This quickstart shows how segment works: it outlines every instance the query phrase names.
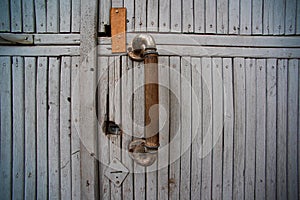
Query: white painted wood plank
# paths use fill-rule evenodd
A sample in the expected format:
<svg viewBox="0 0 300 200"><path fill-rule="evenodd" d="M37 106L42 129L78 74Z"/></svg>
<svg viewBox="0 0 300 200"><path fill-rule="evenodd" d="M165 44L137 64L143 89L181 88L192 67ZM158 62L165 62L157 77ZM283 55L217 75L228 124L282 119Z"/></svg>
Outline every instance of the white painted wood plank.
<svg viewBox="0 0 300 200"><path fill-rule="evenodd" d="M245 161L245 199L255 199L255 149L256 145L255 141L256 131L256 88L257 81L256 80L256 68L254 59L245 59L246 77L246 128ZM261 155L256 155L259 156Z"/></svg>
<svg viewBox="0 0 300 200"><path fill-rule="evenodd" d="M201 117L202 109L202 79L201 58L192 58L191 62L192 66L192 95L196 95L192 100L192 142L191 165L191 199L196 200L200 199L201 189L201 180L202 164L202 160L200 154L202 146L202 129L201 131L202 123L202 115Z"/></svg>
<svg viewBox="0 0 300 200"><path fill-rule="evenodd" d="M59 148L59 119L60 121L59 114L59 92L60 84L59 86L60 78L60 58L52 57L49 59L48 90L48 174L49 178L48 183L49 190L48 193L48 197L55 198L60 198L60 171Z"/></svg>
<svg viewBox="0 0 300 200"><path fill-rule="evenodd" d="M205 31L205 0L196 0L198 1L194 1L194 29L195 33L204 33Z"/></svg>
<svg viewBox="0 0 300 200"><path fill-rule="evenodd" d="M123 7L123 0L112 0L112 7L116 8L119 7Z"/></svg>
<svg viewBox="0 0 300 200"><path fill-rule="evenodd" d="M159 31L162 32L169 32L170 30L170 11L171 13L170 6L170 0L160 0L159 3Z"/></svg>
<svg viewBox="0 0 300 200"><path fill-rule="evenodd" d="M11 22L11 32L21 32L22 30L22 5L20 0L11 0L10 3Z"/></svg>
<svg viewBox="0 0 300 200"><path fill-rule="evenodd" d="M103 131L102 126L103 124L107 119L108 91L108 65L109 67L108 57L98 57L98 70L97 68L98 74L97 82L98 98L98 126L99 132L98 139L99 143L98 150L100 164L99 165L99 176L101 181L99 181L99 186L100 190L99 191L101 200L102 199L110 199L110 182L109 180L104 174L106 168L109 164L110 159L109 154L109 142L107 137Z"/></svg>
<svg viewBox="0 0 300 200"><path fill-rule="evenodd" d="M250 35L251 33L251 28L252 28L251 24L251 20L252 2L248 0L241 0L240 3L240 34L243 35Z"/></svg>
<svg viewBox="0 0 300 200"><path fill-rule="evenodd" d="M216 15L217 15L216 10L216 1L206 0L205 4L206 20L206 33L216 33L216 25L217 27L216 20L217 22Z"/></svg>
<svg viewBox="0 0 300 200"><path fill-rule="evenodd" d="M261 200L265 199L265 194L266 172L265 173L266 166L266 111L266 59L256 59L256 74L257 78L256 93L256 102L257 100L256 115L257 120L256 123L256 154L255 177L255 199Z"/></svg>
<svg viewBox="0 0 300 200"><path fill-rule="evenodd" d="M135 31L146 31L147 22L146 19L147 21L146 9L147 4L146 6L147 1L145 0L138 0L140 1L136 1L134 5L135 21Z"/></svg>
<svg viewBox="0 0 300 200"><path fill-rule="evenodd" d="M263 0L252 0L252 34L255 35L261 35L263 31Z"/></svg>
<svg viewBox="0 0 300 200"><path fill-rule="evenodd" d="M228 0L220 0L218 1L217 2L217 33L222 34L227 34L228 32Z"/></svg>
<svg viewBox="0 0 300 200"><path fill-rule="evenodd" d="M147 0L147 31L154 31L154 32L158 31L158 23L159 25L158 17L159 9L158 5L159 5L158 1L153 0L149 0L148 2Z"/></svg>
<svg viewBox="0 0 300 200"><path fill-rule="evenodd" d="M12 123L11 114L12 110L11 97L12 92L11 83L11 61L10 57L0 57L0 62L1 70L0 77L1 75L0 81L1 91L0 89L1 94L0 99L1 97L0 106L1 111L0 116L1 123L0 130L1 130L0 151L1 160L0 165L0 188L1 198L7 199L11 199L11 192L12 190L11 185L12 157L11 153L12 143Z"/></svg>
<svg viewBox="0 0 300 200"><path fill-rule="evenodd" d="M245 102L245 64L243 58L234 58L234 96L235 94L234 101L234 109L235 107L234 113L235 117L234 128L234 158L233 191L233 199L244 199L244 179L245 181L244 175L245 165L244 161L245 157L245 110L246 107Z"/></svg>
<svg viewBox="0 0 300 200"><path fill-rule="evenodd" d="M297 199L299 194L298 188L298 184L296 173L297 175L297 159L295 159L297 156L297 145L299 144L299 140L297 134L298 122L297 109L299 97L298 90L298 78L299 80L298 73L299 70L298 65L298 59L293 59L288 61L288 112L287 117L288 115L287 122L288 122L287 139L287 176L288 199Z"/></svg>
<svg viewBox="0 0 300 200"><path fill-rule="evenodd" d="M59 28L60 32L70 32L71 30L71 0L64 0L59 2L59 15L60 13L59 20L60 23Z"/></svg>
<svg viewBox="0 0 300 200"><path fill-rule="evenodd" d="M35 30L34 10L34 4L33 0L25 0L27 1L22 1L22 11L23 17L22 15L23 28L23 32L34 32Z"/></svg>
<svg viewBox="0 0 300 200"><path fill-rule="evenodd" d="M159 105L161 106L159 112L160 119L159 126L159 136L160 150L158 154L158 173L157 177L158 181L157 186L158 199L168 199L168 188L169 184L168 180L169 146L169 128L170 122L169 118L170 92L169 87L170 89L170 78L169 57L164 57L160 56L158 60L159 72L159 85L160 83L159 92ZM165 116L165 121L164 119Z"/></svg>
<svg viewBox="0 0 300 200"><path fill-rule="evenodd" d="M171 92L170 97L170 137L169 160L170 165L169 168L169 199L179 199L179 195L180 173L180 133L181 129L180 122L180 57L170 57L170 88Z"/></svg>
<svg viewBox="0 0 300 200"><path fill-rule="evenodd" d="M79 62L80 58L78 57L72 57L71 64L72 64L71 69L71 154L72 170L71 168L72 174L72 199L77 200L79 200L81 196L80 167L80 140L78 132L78 126L76 126L79 118L78 105L79 107L78 98L78 94L79 84L78 80Z"/></svg>
<svg viewBox="0 0 300 200"><path fill-rule="evenodd" d="M275 0L274 5L274 13L277 13L274 16L274 35L283 35L285 31L285 1L283 0Z"/></svg>
<svg viewBox="0 0 300 200"><path fill-rule="evenodd" d="M80 30L80 19L81 15L80 10L81 9L80 0L72 0L71 6L72 4L71 10L72 14L71 19L71 32L79 32Z"/></svg>
<svg viewBox="0 0 300 200"><path fill-rule="evenodd" d="M46 32L47 25L46 18L46 0L35 0L34 5L35 3L35 15L36 31L37 33L41 33Z"/></svg>
<svg viewBox="0 0 300 200"><path fill-rule="evenodd" d="M267 109L266 140L266 199L275 199L276 195L276 151L276 114L276 102L277 104L276 97L277 88L276 73L276 59L268 59L267 62Z"/></svg>
<svg viewBox="0 0 300 200"><path fill-rule="evenodd" d="M274 8L273 9L274 4L274 0L264 0L263 7L263 34L266 35L271 35L273 34L274 24L274 12L273 14Z"/></svg>
<svg viewBox="0 0 300 200"><path fill-rule="evenodd" d="M287 64L287 60L282 59L277 61L278 63L278 73L277 77L278 82L277 105L277 151L281 153L277 154L277 195L278 199L287 199L287 162L287 137L286 133L287 127L287 91L288 91L287 86L288 86L287 81L287 73L288 69Z"/></svg>
<svg viewBox="0 0 300 200"><path fill-rule="evenodd" d="M97 137L98 127L97 125L95 96L97 84L97 74L96 70L97 62L97 50L96 45L97 26L98 0L91 0L89 1L81 0L81 28L80 61L81 64L79 68L79 92L80 96L79 103L80 101L79 110L79 132L81 140L81 152L81 199L99 199L98 184L98 173L96 156L97 152Z"/></svg>
<svg viewBox="0 0 300 200"><path fill-rule="evenodd" d="M127 29L126 27L127 32L132 31L134 31L135 23L134 6L134 1L130 0L124 0L124 7L126 7L127 13Z"/></svg>
<svg viewBox="0 0 300 200"><path fill-rule="evenodd" d="M105 26L110 24L110 13L111 5L111 1L100 1L99 6L99 24L98 26L99 32L105 32Z"/></svg>
<svg viewBox="0 0 300 200"><path fill-rule="evenodd" d="M71 84L71 57L62 57L61 60L60 88L60 123L59 121L60 129L60 140L59 138L60 144L60 178L61 182L60 193L62 199L71 199L71 145L70 147L71 141L71 109L70 111L71 105L71 90L70 92Z"/></svg>
<svg viewBox="0 0 300 200"><path fill-rule="evenodd" d="M223 82L224 86L223 90L224 102L224 132L223 165L223 199L232 199L233 189L233 136L234 118L233 95L232 64L232 58L223 58Z"/></svg>
<svg viewBox="0 0 300 200"><path fill-rule="evenodd" d="M109 115L109 120L110 120L114 121L117 125L121 123L121 104L120 89L121 85L117 85L120 80L120 72L121 68L120 63L120 57L115 56L117 57L110 57L109 60ZM110 161L111 161L116 158L116 159L121 160L121 151L120 153L121 142L120 135L109 135L108 138L109 138L110 150ZM114 199L120 199L122 198L122 194L121 187L117 187L114 183L110 182L111 184L111 198Z"/></svg>
<svg viewBox="0 0 300 200"><path fill-rule="evenodd" d="M59 0L47 0L47 6L46 4L47 10L46 12L47 14L46 20L47 24L47 32L57 33L59 30Z"/></svg>
<svg viewBox="0 0 300 200"><path fill-rule="evenodd" d="M157 188L158 184L157 177L157 161L155 161L151 166L147 167L146 168L146 198L150 200L154 200L157 199L157 192L158 194Z"/></svg>
<svg viewBox="0 0 300 200"><path fill-rule="evenodd" d="M182 15L181 11L182 9L181 4L181 0L172 0L171 3L171 30L169 31L174 32L181 32L182 28L181 26L182 22L182 20L181 15Z"/></svg>
<svg viewBox="0 0 300 200"><path fill-rule="evenodd" d="M212 89L213 85L212 81L212 62L211 58L205 57L202 60L202 93L203 97L202 106L203 106L202 111L202 129L203 137L202 135L203 140L202 144L203 146L201 158L202 158L202 175L201 180L202 178L201 191L201 199L212 199L212 141L213 137L212 130Z"/></svg>
<svg viewBox="0 0 300 200"><path fill-rule="evenodd" d="M122 199L129 200L133 199L133 194L134 190L133 185L133 160L129 156L128 148L129 144L132 140L132 134L133 136L132 127L132 119L133 115L132 110L132 100L133 78L133 65L132 60L128 57L122 56L122 83L121 81L122 87L122 115L121 117L122 121L121 125L122 129L122 163L128 168L130 172L122 184Z"/></svg>
<svg viewBox="0 0 300 200"><path fill-rule="evenodd" d="M47 130L48 122L47 124L48 114L48 102L47 98L48 72L48 61L47 57L39 57L37 61L37 85L36 91L37 111L36 109L37 115L37 161L38 159L37 166L37 198L46 199L48 194L48 161L47 136L48 132Z"/></svg>
<svg viewBox="0 0 300 200"><path fill-rule="evenodd" d="M192 134L191 123L192 119L191 118L191 65L191 57L182 57L181 60L181 100L180 98L181 106L181 145L181 163L180 180L180 199L190 199L190 187L191 173L190 169L191 157L191 145L192 137L191 139Z"/></svg>
<svg viewBox="0 0 300 200"><path fill-rule="evenodd" d="M36 169L36 61L34 57L25 58L25 199L32 199L36 198L36 176L37 178Z"/></svg>
<svg viewBox="0 0 300 200"><path fill-rule="evenodd" d="M193 0L187 0L182 3L182 32L189 33L194 32L194 19L193 6L194 8L193 2L194 4Z"/></svg>
<svg viewBox="0 0 300 200"><path fill-rule="evenodd" d="M239 0L229 0L229 34L239 34L240 25L239 22L239 4Z"/></svg>
<svg viewBox="0 0 300 200"><path fill-rule="evenodd" d="M144 137L144 118L145 112L144 89L144 68L143 63L140 63L134 62L134 69L133 74L134 72L133 88L134 86L133 93L134 97L133 102L133 129L134 137L136 138L140 138ZM145 171L145 167L138 165L135 161L134 164L134 199L145 199L146 195L146 188Z"/></svg>
<svg viewBox="0 0 300 200"><path fill-rule="evenodd" d="M24 96L24 66L22 57L13 57L12 60L12 102L13 116L12 120L13 122L13 132L12 141L13 145L12 150L13 163L12 167L12 183L13 181L12 190L12 199L22 199L24 195L24 162L25 158L24 151Z"/></svg>
<svg viewBox="0 0 300 200"><path fill-rule="evenodd" d="M0 55L7 56L5 55L12 56L55 56L74 55L79 55L79 47L77 46L66 46L62 47L54 46L35 46L28 48L29 47L20 46L14 47L16 46L1 46L0 49Z"/></svg>
<svg viewBox="0 0 300 200"><path fill-rule="evenodd" d="M292 35L296 33L296 17L297 1L295 0L289 0L287 2L286 0L286 5L285 7L286 9L285 14L286 12L285 18L285 34L288 35ZM299 2L298 3L299 5Z"/></svg>
<svg viewBox="0 0 300 200"><path fill-rule="evenodd" d="M212 80L213 84L212 91L212 106L213 120L212 127L213 139L212 172L212 199L222 199L222 179L223 171L222 173L223 163L222 161L223 153L223 98L224 100L223 93L223 67L221 58L212 58Z"/></svg>
<svg viewBox="0 0 300 200"><path fill-rule="evenodd" d="M63 45L61 44L68 45L79 45L80 43L80 34L35 34L34 37L34 44L39 45Z"/></svg>
<svg viewBox="0 0 300 200"><path fill-rule="evenodd" d="M1 7L0 18L0 32L9 32L10 30L10 9L9 0L4 0L6 1L2 1Z"/></svg>
<svg viewBox="0 0 300 200"><path fill-rule="evenodd" d="M300 183L299 185L300 181L299 183L300 179L300 146L298 142L298 191L300 191ZM298 81L298 124L300 124L300 81ZM300 128L298 125L298 135L300 135ZM298 79L300 76L300 70L298 70ZM300 63L298 59L298 68L300 65ZM299 193L298 199L300 199L300 195Z"/></svg>

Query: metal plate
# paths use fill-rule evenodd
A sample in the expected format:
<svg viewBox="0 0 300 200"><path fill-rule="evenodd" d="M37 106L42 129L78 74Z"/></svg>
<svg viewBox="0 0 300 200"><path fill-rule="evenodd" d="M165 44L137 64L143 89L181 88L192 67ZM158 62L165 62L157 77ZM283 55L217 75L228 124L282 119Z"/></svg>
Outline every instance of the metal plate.
<svg viewBox="0 0 300 200"><path fill-rule="evenodd" d="M126 8L112 8L110 13L111 17L111 25L112 43L112 53L125 53L126 51Z"/></svg>
<svg viewBox="0 0 300 200"><path fill-rule="evenodd" d="M129 171L118 159L114 158L105 171L105 176L110 180L118 187L120 187L122 183L125 179L129 172Z"/></svg>

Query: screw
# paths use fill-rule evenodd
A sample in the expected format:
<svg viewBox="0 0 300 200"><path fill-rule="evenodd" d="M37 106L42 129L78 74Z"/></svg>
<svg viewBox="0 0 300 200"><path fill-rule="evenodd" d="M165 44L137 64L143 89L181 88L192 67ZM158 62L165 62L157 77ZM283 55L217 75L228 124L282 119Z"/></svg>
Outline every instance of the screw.
<svg viewBox="0 0 300 200"><path fill-rule="evenodd" d="M114 11L117 13L119 13L119 10Z"/></svg>

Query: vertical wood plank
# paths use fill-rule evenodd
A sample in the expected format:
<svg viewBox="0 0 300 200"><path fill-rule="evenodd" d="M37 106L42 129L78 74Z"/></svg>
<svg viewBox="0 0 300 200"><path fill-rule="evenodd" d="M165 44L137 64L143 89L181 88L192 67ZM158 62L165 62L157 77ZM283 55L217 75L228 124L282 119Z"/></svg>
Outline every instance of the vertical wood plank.
<svg viewBox="0 0 300 200"><path fill-rule="evenodd" d="M48 187L49 187L48 196L50 198L60 198L60 171L59 148L59 119L60 121L59 114L59 99L60 77L60 58L51 57L49 58L48 91L48 172L49 176Z"/></svg>
<svg viewBox="0 0 300 200"><path fill-rule="evenodd" d="M180 132L180 93L180 57L170 57L170 88L171 92L170 99L170 138L169 161L170 164L169 169L169 199L179 199L179 195L180 173Z"/></svg>
<svg viewBox="0 0 300 200"><path fill-rule="evenodd" d="M135 17L135 31L146 31L147 25L147 15L144 13L146 13L147 1L145 0L138 0L140 1L135 1L134 7Z"/></svg>
<svg viewBox="0 0 300 200"><path fill-rule="evenodd" d="M134 77L133 88L134 86L133 93L134 97L133 102L133 114L134 118L133 125L133 132L135 137L138 138L143 138L144 136L144 114L145 116L144 109L144 101L144 68L143 63L140 63L134 62ZM145 167L138 165L135 161L134 164L134 198L137 199L145 199L146 191L145 169Z"/></svg>
<svg viewBox="0 0 300 200"><path fill-rule="evenodd" d="M22 5L20 0L11 0L10 4L11 22L11 32L21 32L22 30Z"/></svg>
<svg viewBox="0 0 300 200"><path fill-rule="evenodd" d="M122 139L122 163L128 168L130 172L124 181L122 185L122 198L128 200L133 199L133 194L134 190L133 185L133 160L129 156L128 148L129 144L132 140L132 121L133 117L132 108L132 102L133 74L133 65L132 60L127 57L123 56L122 57L122 112L122 117L121 115L122 123L122 128L123 132Z"/></svg>
<svg viewBox="0 0 300 200"><path fill-rule="evenodd" d="M212 58L212 80L213 84L212 91L212 98L213 102L212 106L213 120L212 128L213 138L212 173L212 199L222 199L222 180L223 158L222 160L223 154L223 92L222 94L223 88L223 73L222 58Z"/></svg>
<svg viewBox="0 0 300 200"><path fill-rule="evenodd" d="M34 5L35 3L35 15L36 31L37 33L41 33L46 32L47 25L46 20L46 0L35 0Z"/></svg>
<svg viewBox="0 0 300 200"><path fill-rule="evenodd" d="M120 102L121 104L120 95L120 88L117 88L118 81L120 80L120 58L118 57L110 57L109 60L109 90L109 120L110 120L114 121L117 125L121 123L121 115ZM120 147L121 143L120 139L120 135L109 135L110 153L110 161L111 161L116 158L116 159L121 160ZM121 187L117 187L114 183L110 182L111 184L111 198L114 199L121 199ZM121 87L120 84L119 87Z"/></svg>
<svg viewBox="0 0 300 200"><path fill-rule="evenodd" d="M194 19L193 6L194 8L193 2L194 4L193 0L186 0L182 5L182 31L186 33L194 32Z"/></svg>
<svg viewBox="0 0 300 200"><path fill-rule="evenodd" d="M239 34L240 25L239 22L239 4L239 0L229 0L229 34Z"/></svg>
<svg viewBox="0 0 300 200"><path fill-rule="evenodd" d="M80 149L81 157L81 199L98 199L98 178L97 162L95 156L97 152L97 131L96 106L95 99L97 72L96 73L97 59L97 20L98 0L91 0L89 1L81 0L81 25L80 29L81 31L80 55L79 82L79 93L80 97L79 102L80 102L79 109L79 132L81 140L81 145Z"/></svg>
<svg viewBox="0 0 300 200"><path fill-rule="evenodd" d="M286 4L285 8L286 8L285 14L286 12L285 19L285 34L288 35L292 35L296 33L296 14L297 4L296 0L288 0L287 2L286 0ZM298 3L299 5L299 2Z"/></svg>
<svg viewBox="0 0 300 200"><path fill-rule="evenodd" d="M298 81L298 139L299 141L300 129L300 125L299 127L300 121L300 81ZM298 142L298 191L300 191L300 145ZM300 70L298 70L298 80L300 76ZM300 65L300 63L298 59L298 68ZM300 193L298 196L298 199L300 199Z"/></svg>
<svg viewBox="0 0 300 200"><path fill-rule="evenodd" d="M48 133L47 129L48 125L48 101L47 97L48 73L48 61L47 57L39 57L37 61L37 87L36 89L37 101L37 156L37 198L46 199L48 191L48 156L48 143L47 137Z"/></svg>
<svg viewBox="0 0 300 200"><path fill-rule="evenodd" d="M234 172L233 179L234 177L233 184L233 199L244 199L244 175L245 165L244 161L245 157L245 110L246 107L245 102L245 66L243 58L234 58L234 95L235 93L234 106L235 110L234 111L235 118L234 129Z"/></svg>
<svg viewBox="0 0 300 200"><path fill-rule="evenodd" d="M27 1L22 1L22 10L23 16L22 20L23 24L23 32L34 32L35 30L34 12L34 4L33 0L25 0Z"/></svg>
<svg viewBox="0 0 300 200"><path fill-rule="evenodd" d="M250 35L251 33L251 27L252 29L251 22L251 18L252 2L248 0L241 0L240 3L240 34L245 35Z"/></svg>
<svg viewBox="0 0 300 200"><path fill-rule="evenodd" d="M168 199L168 173L169 143L169 127L170 123L169 118L169 110L170 100L169 96L171 91L169 90L170 86L169 57L160 56L158 60L159 72L159 85L160 83L159 92L159 103L160 105L159 116L165 116L167 121L163 121L163 117L160 117L159 127L160 133L159 131L159 136L160 150L158 154L158 176L157 174L158 184L157 188L158 190L158 199Z"/></svg>
<svg viewBox="0 0 300 200"><path fill-rule="evenodd" d="M36 198L36 140L36 61L34 57L25 58L25 199L32 199Z"/></svg>
<svg viewBox="0 0 300 200"><path fill-rule="evenodd" d="M59 2L59 7L60 5L59 11L60 15L59 20L60 23L59 28L60 32L70 32L71 30L71 0L64 0Z"/></svg>
<svg viewBox="0 0 300 200"><path fill-rule="evenodd" d="M112 0L112 7L116 8L119 7L123 7L123 0Z"/></svg>
<svg viewBox="0 0 300 200"><path fill-rule="evenodd" d="M256 100L257 104L256 111L256 119L257 117L256 124L256 153L255 178L255 199L261 200L265 199L266 169L266 106L266 59L256 59L256 75L257 82L256 89Z"/></svg>
<svg viewBox="0 0 300 200"><path fill-rule="evenodd" d="M202 115L201 117L202 109L202 85L201 78L202 80L201 62L201 58L192 58L191 62L192 66L192 89L195 93L196 99L192 98L192 141L191 174L191 199L196 200L200 199L201 191L201 181L202 163L202 159L199 154L201 152L202 144L202 129L201 131L202 123ZM199 110L196 108L198 106Z"/></svg>
<svg viewBox="0 0 300 200"><path fill-rule="evenodd" d="M264 0L263 7L263 34L266 35L271 35L273 34L274 24L274 16L273 12L274 8L273 9L274 4L274 0Z"/></svg>
<svg viewBox="0 0 300 200"><path fill-rule="evenodd" d="M256 85L257 84L256 77L256 68L254 59L245 59L246 77L246 128L245 159L245 199L255 199L255 156L255 151L256 145L255 141L256 131Z"/></svg>
<svg viewBox="0 0 300 200"><path fill-rule="evenodd" d="M12 94L13 102L12 100L13 117L12 122L13 120L13 136L12 140L13 146L12 151L13 149L12 158L13 156L12 175L12 183L13 181L12 190L12 199L22 199L24 195L24 158L25 160L24 151L24 109L24 72L23 57L14 57L12 63Z"/></svg>
<svg viewBox="0 0 300 200"><path fill-rule="evenodd" d="M191 115L191 61L190 57L182 57L181 62L181 81L180 79L181 85L181 125L181 161L180 184L180 199L190 199L190 186L191 174L190 170L191 156L191 140L192 142L191 133L191 120L192 122Z"/></svg>
<svg viewBox="0 0 300 200"><path fill-rule="evenodd" d="M295 159L297 156L297 144L299 144L299 140L297 137L298 121L297 110L299 94L298 93L298 59L292 59L288 61L288 110L287 119L288 123L287 140L287 158L288 156L287 163L288 168L287 172L288 180L287 184L288 192L288 199L297 199L299 193L298 188L297 173L299 173L297 169L297 159Z"/></svg>
<svg viewBox="0 0 300 200"><path fill-rule="evenodd" d="M223 199L232 199L233 189L233 138L234 118L233 95L233 87L232 82L233 84L232 69L232 59L228 58L223 58L223 82L224 86L223 90L224 102L224 133L223 166Z"/></svg>
<svg viewBox="0 0 300 200"><path fill-rule="evenodd" d="M205 31L205 0L196 0L198 1L194 1L194 29L195 33L204 33Z"/></svg>
<svg viewBox="0 0 300 200"><path fill-rule="evenodd" d="M152 0L148 0L147 3L147 31L158 31L158 23L159 25L158 17L159 9L158 5L158 1Z"/></svg>
<svg viewBox="0 0 300 200"><path fill-rule="evenodd" d="M274 35L283 35L285 31L284 32L285 26L285 1L283 0L275 0L274 5L274 11L276 14L274 16Z"/></svg>
<svg viewBox="0 0 300 200"><path fill-rule="evenodd" d="M276 163L276 126L276 94L277 88L276 83L277 85L276 78L276 59L268 59L267 62L267 109L266 140L266 199L276 199L276 167L275 169Z"/></svg>
<svg viewBox="0 0 300 200"><path fill-rule="evenodd" d="M47 24L47 32L56 33L59 31L59 0L47 0L47 6L46 4L47 10L46 12L47 14L46 20Z"/></svg>
<svg viewBox="0 0 300 200"><path fill-rule="evenodd" d="M99 175L100 179L99 184L100 191L99 191L101 200L102 199L111 199L110 194L111 196L110 189L110 182L108 178L104 175L106 167L109 163L110 162L109 151L109 142L107 137L103 131L102 126L107 118L108 112L107 114L108 96L108 70L109 62L108 57L99 57L98 59L98 63L99 63L97 71L98 71L98 77L97 79L98 83L97 88L98 86L98 124L99 134L98 139L99 143L98 150L99 158L100 162L99 167Z"/></svg>
<svg viewBox="0 0 300 200"><path fill-rule="evenodd" d="M171 32L181 32L182 26L181 28L182 21L181 14L182 16L181 9L181 0L171 0Z"/></svg>
<svg viewBox="0 0 300 200"><path fill-rule="evenodd" d="M72 15L71 18L71 32L79 32L80 30L80 19L81 15L80 10L81 9L80 0L72 0L71 5L72 5L71 10Z"/></svg>
<svg viewBox="0 0 300 200"><path fill-rule="evenodd" d="M252 0L252 34L254 35L258 35L262 34L263 24L263 0Z"/></svg>
<svg viewBox="0 0 300 200"><path fill-rule="evenodd" d="M11 83L11 61L10 57L0 57L1 72L0 85L1 98L0 105L1 112L0 115L1 124L0 128L1 132L0 148L1 152L0 157L1 155L0 170L0 188L1 198L7 199L11 199L11 194L12 190L11 186L12 158L11 150L12 146L12 121L11 117L12 111L11 96L12 92Z"/></svg>
<svg viewBox="0 0 300 200"><path fill-rule="evenodd" d="M72 183L72 199L78 200L81 198L80 173L80 138L78 132L78 127L75 126L75 122L78 122L79 116L79 114L78 109L79 111L78 97L79 81L78 83L79 62L80 58L78 57L72 57L71 64L71 157L72 169L71 167L72 177L71 179Z"/></svg>
<svg viewBox="0 0 300 200"><path fill-rule="evenodd" d="M278 79L277 108L277 151L280 152L277 156L277 199L287 199L287 162L287 137L286 133L287 127L287 93L288 89L287 78L287 60L280 59L276 62L278 62L278 75L277 81Z"/></svg>
<svg viewBox="0 0 300 200"><path fill-rule="evenodd" d="M100 1L99 6L99 24L98 26L99 32L105 32L105 26L110 24L110 15L111 1Z"/></svg>
<svg viewBox="0 0 300 200"><path fill-rule="evenodd" d="M228 0L220 0L218 1L217 2L217 33L222 34L227 34L228 32Z"/></svg>
<svg viewBox="0 0 300 200"><path fill-rule="evenodd" d="M135 23L134 6L134 1L130 0L124 0L124 7L126 7L127 13L127 32L132 31L134 31Z"/></svg>
<svg viewBox="0 0 300 200"><path fill-rule="evenodd" d="M170 30L170 0L161 0L159 3L159 31L162 32L169 32Z"/></svg>
<svg viewBox="0 0 300 200"><path fill-rule="evenodd" d="M297 14L296 19L296 33L297 35L300 34L300 3L297 3L297 7L296 16Z"/></svg>
<svg viewBox="0 0 300 200"><path fill-rule="evenodd" d="M201 157L203 158L202 163L202 175L201 180L202 178L201 191L201 199L212 199L212 140L213 138L212 131L212 86L213 88L212 81L212 67L211 58L206 57L202 59L202 93L203 97L202 106L202 126L203 140L202 144L203 146L202 153Z"/></svg>
<svg viewBox="0 0 300 200"><path fill-rule="evenodd" d="M206 0L205 8L206 16L206 33L216 33L216 14L217 16L216 9L216 1Z"/></svg>
<svg viewBox="0 0 300 200"><path fill-rule="evenodd" d="M8 0L4 0L3 2L2 0L1 9L2 11L0 13L0 32L9 32L10 30L10 1Z"/></svg>
<svg viewBox="0 0 300 200"><path fill-rule="evenodd" d="M71 116L70 112L71 102L71 96L70 92L71 82L71 57L62 57L61 61L60 88L60 123L59 121L60 129L60 170L61 170L60 174L61 184L60 191L62 199L71 199L71 141Z"/></svg>

